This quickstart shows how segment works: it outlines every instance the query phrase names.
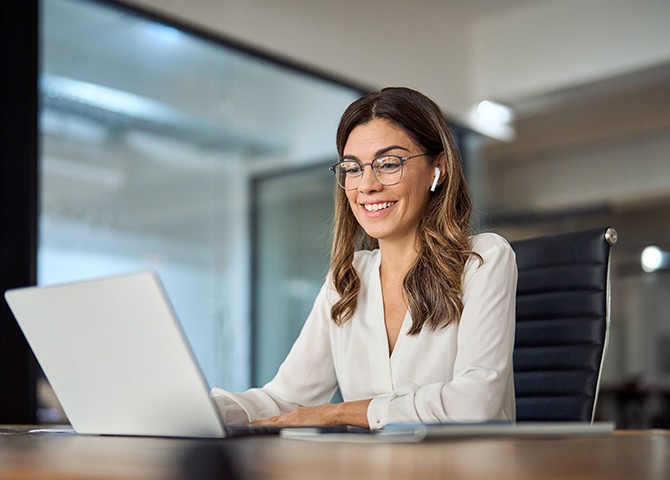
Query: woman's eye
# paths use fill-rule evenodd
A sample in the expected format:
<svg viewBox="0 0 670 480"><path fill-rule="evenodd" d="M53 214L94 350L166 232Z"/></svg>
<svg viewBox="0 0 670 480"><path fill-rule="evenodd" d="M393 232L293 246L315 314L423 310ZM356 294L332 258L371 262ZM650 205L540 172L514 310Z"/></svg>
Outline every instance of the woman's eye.
<svg viewBox="0 0 670 480"><path fill-rule="evenodd" d="M392 172L398 169L401 163L394 158L392 159L385 159L377 163L377 169L382 172Z"/></svg>
<svg viewBox="0 0 670 480"><path fill-rule="evenodd" d="M355 175L360 173L361 169L360 165L356 164L349 164L351 165L346 165L344 166L344 170L347 175Z"/></svg>

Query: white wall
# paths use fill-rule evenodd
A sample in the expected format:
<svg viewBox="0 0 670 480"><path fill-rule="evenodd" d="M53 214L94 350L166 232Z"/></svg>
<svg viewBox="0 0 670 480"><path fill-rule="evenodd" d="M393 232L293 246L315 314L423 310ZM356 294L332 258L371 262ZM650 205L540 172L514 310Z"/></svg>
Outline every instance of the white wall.
<svg viewBox="0 0 670 480"><path fill-rule="evenodd" d="M520 9L502 12L480 20L473 27L473 45L472 98L491 98L507 101L518 100L575 85L600 80L655 65L670 62L670 0L554 0L528 4Z"/></svg>
<svg viewBox="0 0 670 480"><path fill-rule="evenodd" d="M539 0L532 2L491 2L491 9L476 17L466 14L462 2L450 0L424 0L413 2L378 0L339 0L335 2L318 2L307 0L129 0L133 4L171 16L298 62L374 88L389 85L406 85L419 89L433 98L453 117L464 118L471 104L484 98L519 99L572 85L620 74L670 60L670 3L666 0ZM502 4L514 6L503 9Z"/></svg>
<svg viewBox="0 0 670 480"><path fill-rule="evenodd" d="M624 138L601 145L562 150L539 156L522 157L513 161L493 162L489 173L489 196L495 200L498 207L507 208L513 211L534 211L571 209L591 205L629 206L642 201L663 200L670 197L670 135L664 132L656 135L648 135L641 141L639 137Z"/></svg>
<svg viewBox="0 0 670 480"><path fill-rule="evenodd" d="M446 5L440 0L424 1L420 3L378 0L339 0L335 2L317 2L310 0L233 0L229 1L193 0L186 2L178 0L131 0L134 4L165 13L313 68L374 88L392 85L403 85L417 88L435 99L446 111L457 112L464 111L469 104L471 43L468 39L470 26L462 17L451 15Z"/></svg>

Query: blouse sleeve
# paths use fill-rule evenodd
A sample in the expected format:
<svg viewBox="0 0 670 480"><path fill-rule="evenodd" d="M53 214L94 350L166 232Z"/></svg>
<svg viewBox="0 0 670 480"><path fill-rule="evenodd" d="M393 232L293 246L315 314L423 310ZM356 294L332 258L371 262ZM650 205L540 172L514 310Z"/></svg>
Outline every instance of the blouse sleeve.
<svg viewBox="0 0 670 480"><path fill-rule="evenodd" d="M501 418L514 419L514 405L512 367L512 355L514 339L517 271L514 253L509 244L501 237L489 234L486 247L478 252L484 258L481 267L477 258L471 258L466 266L464 277L464 309L458 326L456 355L452 381L425 385L400 385L392 394L382 395L373 399L368 410L368 418L371 428L379 428L387 423L400 422L418 422L428 423L458 421L478 421Z"/></svg>
<svg viewBox="0 0 670 480"><path fill-rule="evenodd" d="M262 388L256 388L240 393L232 393L219 388L212 389L211 394L225 422L232 424L242 424L267 418L291 411L301 406L328 403L336 391L337 383L330 345L329 322L330 324L330 307L334 291L327 281L322 287L299 335L274 378Z"/></svg>

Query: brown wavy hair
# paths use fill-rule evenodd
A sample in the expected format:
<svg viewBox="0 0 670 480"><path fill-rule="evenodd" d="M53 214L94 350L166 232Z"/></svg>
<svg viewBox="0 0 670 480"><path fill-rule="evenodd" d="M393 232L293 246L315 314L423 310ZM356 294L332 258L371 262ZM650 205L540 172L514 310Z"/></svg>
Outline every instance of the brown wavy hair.
<svg viewBox="0 0 670 480"><path fill-rule="evenodd" d="M368 94L352 103L341 116L336 139L338 154L342 158L345 145L353 129L374 119L386 119L404 130L411 139L428 154L429 161L433 161L444 151L446 158L446 170L443 181L432 194L419 225L416 238L418 255L417 260L404 278L403 285L413 324L409 333L416 334L426 325L433 329L444 327L454 321L458 322L463 311L462 292L463 274L466 262L470 256L482 257L471 251L469 239L472 204L465 180L458 151L450 134L444 115L434 102L419 92L407 88L392 87ZM367 235L355 218L343 189L336 187L334 235L331 254L330 268L335 288L341 298L331 307L331 317L336 324L341 325L350 319L355 312L361 281L353 265L354 252L358 249L373 249L378 247L377 240Z"/></svg>

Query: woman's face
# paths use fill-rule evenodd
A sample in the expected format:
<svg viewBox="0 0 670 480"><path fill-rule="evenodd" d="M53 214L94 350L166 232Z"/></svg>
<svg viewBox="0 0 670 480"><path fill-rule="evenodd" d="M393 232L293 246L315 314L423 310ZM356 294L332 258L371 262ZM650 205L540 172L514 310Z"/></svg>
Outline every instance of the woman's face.
<svg viewBox="0 0 670 480"><path fill-rule="evenodd" d="M401 181L395 185L385 186L380 183L369 166L365 166L359 187L353 190L345 190L351 208L358 222L368 235L379 240L381 244L388 241L413 243L419 223L430 196L430 187L434 178L434 169L429 156L421 156L407 160L403 165L403 172ZM416 145L404 131L393 123L384 119L374 119L353 129L348 138L343 151L343 159L355 160L362 164L367 163L382 155L412 156L425 153L420 146Z"/></svg>

